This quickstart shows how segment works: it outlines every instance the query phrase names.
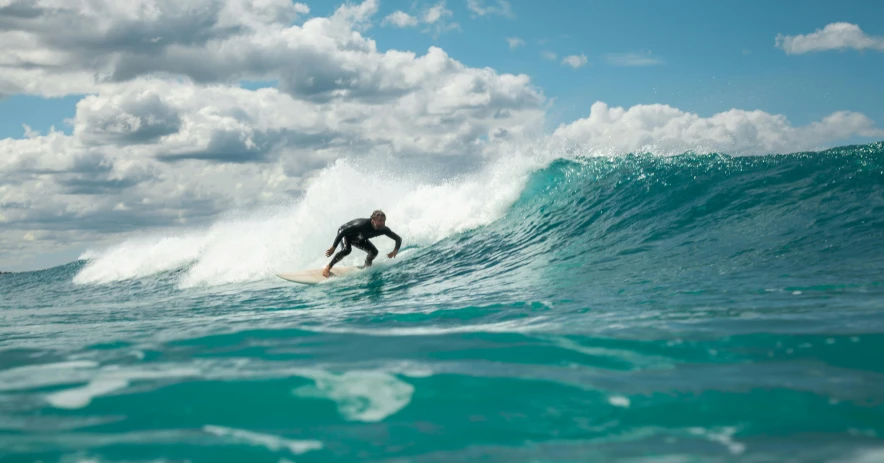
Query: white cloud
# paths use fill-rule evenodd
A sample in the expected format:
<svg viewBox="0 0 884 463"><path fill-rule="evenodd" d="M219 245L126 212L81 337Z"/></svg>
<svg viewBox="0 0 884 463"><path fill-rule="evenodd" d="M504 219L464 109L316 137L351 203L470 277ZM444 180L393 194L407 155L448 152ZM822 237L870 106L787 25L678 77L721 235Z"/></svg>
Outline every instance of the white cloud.
<svg viewBox="0 0 884 463"><path fill-rule="evenodd" d="M102 85L127 82L142 76L161 75L184 76L199 84L228 82L240 79L279 80L280 89L299 97L318 100L338 98L374 98L380 93L398 94L410 92L418 82L400 71L413 54L400 52L378 53L374 41L358 33L369 26L370 17L378 10L376 0L367 0L361 4L341 6L331 17L312 18L300 26L288 24L304 8L285 0L267 0L260 9L243 0L201 0L206 18L199 16L200 8L179 8L172 2L161 4L165 9L143 18L133 18L116 3L98 3L80 12L70 8L21 19L13 18L10 27L20 27L4 34L25 37L9 50L0 52L0 93L33 93L46 96L100 91ZM446 21L451 15L441 2L422 16L435 33L459 27ZM33 60L2 59L3 55L21 54L26 51L32 55L51 56L52 65L37 66ZM93 20L107 22L105 28L115 32L98 33L95 27L81 25ZM80 25L80 29L55 26L59 16ZM137 13L144 16L147 8L140 8Z"/></svg>
<svg viewBox="0 0 884 463"><path fill-rule="evenodd" d="M619 153L649 151L658 154L679 154L687 151L702 152L723 152L734 155L751 155L792 152L822 148L829 143L855 136L883 137L884 130L875 128L872 120L862 114L844 111L836 112L821 120L803 127L795 127L783 116L764 112L734 109L705 117L660 104L638 105L630 108L612 107L597 101L592 107L589 116L558 128L553 135L554 139L577 144L586 150L607 153Z"/></svg>
<svg viewBox="0 0 884 463"><path fill-rule="evenodd" d="M418 19L402 11L397 11L387 16L383 21L381 25L386 25L391 24L397 27L403 28L416 26L420 23Z"/></svg>
<svg viewBox="0 0 884 463"><path fill-rule="evenodd" d="M449 22L453 16L453 12L445 7L445 2L443 1L433 6L425 9L419 15L412 15L402 11L397 11L389 15L382 21L382 25L393 25L400 28L413 27L423 24L428 25L422 32L431 33L436 37L449 30L460 30L460 25L455 22Z"/></svg>
<svg viewBox="0 0 884 463"><path fill-rule="evenodd" d="M468 0L467 3L468 9L476 16L497 15L509 18L515 18L510 2L506 0L497 0L495 4L486 7L484 0Z"/></svg>
<svg viewBox="0 0 884 463"><path fill-rule="evenodd" d="M272 41L301 15L310 11L306 5L285 0L195 0L185 4L168 0L135 0L127 2L108 0L44 0L36 4L22 0L13 0L4 10L0 41L0 94L28 93L46 96L93 92L103 82L127 80L150 72L185 73L198 80L222 80L238 77L235 72L244 73L236 61L227 67L221 64L231 58L227 54L245 53L258 55L257 60L273 58L265 55L283 45ZM359 21L359 12L341 8L335 18L319 20L340 23ZM259 63L253 67L260 73L269 63ZM362 6L369 10L375 3L366 2ZM302 31L301 36L313 35Z"/></svg>
<svg viewBox="0 0 884 463"><path fill-rule="evenodd" d="M209 221L224 211L286 200L303 193L307 181L320 170L341 157L382 156L425 159L427 164L479 160L488 145L506 137L537 136L544 119L544 97L524 75L500 74L489 68L469 68L433 46L424 55L394 50L382 52L356 29L367 27L377 5L371 1L338 9L330 18L313 18L300 25L284 23L306 8L261 10L265 13L220 14L247 2L204 2L215 9L215 23L193 25L204 30L179 32L197 36L146 52L143 43L119 31L119 39L132 44L132 51L88 29L69 29L64 41L41 21L54 22L56 17L41 17L36 9L13 33L31 37L33 55L61 56L62 66L45 67L32 84L35 90L53 86L51 93L65 94L65 78L81 73L105 72L128 77L83 83L90 94L78 102L71 135L56 131L40 134L26 127L26 138L0 140L0 212L4 224L0 234L0 267L26 261L25 256L64 251L64 246L98 242L134 230L193 225ZM124 4L92 4L108 10L98 12L77 4L58 11L60 15L104 18L106 28L123 27L137 36L147 27L168 27L160 18L184 17L183 9L168 1L151 17L136 7L134 19L112 8L125 9ZM280 89L246 90L227 83L230 79L257 76L280 81ZM28 62L2 61L0 82L11 82L34 67ZM235 32L218 30L222 18L237 24ZM436 9L429 18L441 23L447 13ZM96 55L74 66L74 56ZM284 7L288 2L267 2L263 4ZM14 85L20 91L27 91L23 81Z"/></svg>
<svg viewBox="0 0 884 463"><path fill-rule="evenodd" d="M542 58L553 61L557 60L557 55L555 52L549 51L543 51L541 54Z"/></svg>
<svg viewBox="0 0 884 463"><path fill-rule="evenodd" d="M423 22L429 25L423 32L431 32L436 37L440 36L441 34L450 30L459 30L460 26L457 22L449 22L453 15L452 11L445 8L445 2L443 1L427 10L423 16Z"/></svg>
<svg viewBox="0 0 884 463"><path fill-rule="evenodd" d="M663 60L659 58L651 56L650 54L638 53L614 53L605 56L606 61L610 64L616 66L636 67L637 66L650 66L663 64Z"/></svg>
<svg viewBox="0 0 884 463"><path fill-rule="evenodd" d="M776 46L783 49L788 54L801 54L818 51L851 49L860 50L871 50L884 51L884 37L870 36L863 32L858 25L844 22L837 22L826 25L823 29L818 29L812 33L804 35L785 36L779 33L776 38Z"/></svg>
<svg viewBox="0 0 884 463"><path fill-rule="evenodd" d="M445 7L444 2L443 2L428 9L424 16L424 22L430 24L435 23L444 18L451 17L453 13Z"/></svg>
<svg viewBox="0 0 884 463"><path fill-rule="evenodd" d="M575 69L579 68L587 64L587 57L582 53L579 55L571 55L567 56L562 59L562 64L570 66Z"/></svg>
<svg viewBox="0 0 884 463"><path fill-rule="evenodd" d="M525 45L525 41L517 37L509 37L505 39L508 43L510 49L514 49Z"/></svg>

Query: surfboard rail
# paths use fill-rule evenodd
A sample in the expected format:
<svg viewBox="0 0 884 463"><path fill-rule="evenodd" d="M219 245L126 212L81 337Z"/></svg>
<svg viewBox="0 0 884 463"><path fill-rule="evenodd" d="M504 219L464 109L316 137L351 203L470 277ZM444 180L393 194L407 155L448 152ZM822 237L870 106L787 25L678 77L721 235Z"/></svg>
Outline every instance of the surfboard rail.
<svg viewBox="0 0 884 463"><path fill-rule="evenodd" d="M275 275L285 280L303 284L317 284L328 280L335 277L339 277L357 271L362 270L362 266L336 266L332 268L330 276L327 278L321 275L323 268L308 269L295 272L277 273Z"/></svg>

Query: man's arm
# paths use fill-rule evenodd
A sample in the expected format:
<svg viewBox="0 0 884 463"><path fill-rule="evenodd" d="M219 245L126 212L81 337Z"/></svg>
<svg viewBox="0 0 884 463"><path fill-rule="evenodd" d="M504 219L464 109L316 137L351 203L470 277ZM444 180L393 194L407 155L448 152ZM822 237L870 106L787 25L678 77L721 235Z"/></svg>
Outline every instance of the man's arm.
<svg viewBox="0 0 884 463"><path fill-rule="evenodd" d="M389 237L395 241L395 247L393 251L395 253L397 253L401 245L402 240L400 236L393 232L391 229L387 228L384 232L385 235Z"/></svg>
<svg viewBox="0 0 884 463"><path fill-rule="evenodd" d="M338 245L342 239L343 235L344 236L345 228L340 228L336 236L330 249L335 249Z"/></svg>

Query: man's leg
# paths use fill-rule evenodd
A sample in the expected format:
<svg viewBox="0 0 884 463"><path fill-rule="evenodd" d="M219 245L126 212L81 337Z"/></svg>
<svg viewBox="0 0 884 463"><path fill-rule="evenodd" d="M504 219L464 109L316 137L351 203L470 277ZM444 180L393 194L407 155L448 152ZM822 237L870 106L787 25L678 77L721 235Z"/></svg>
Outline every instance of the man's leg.
<svg viewBox="0 0 884 463"><path fill-rule="evenodd" d="M370 267L374 258L378 255L378 251L374 245L370 241L366 240L355 242L352 245L366 252L367 254L365 261L364 267Z"/></svg>
<svg viewBox="0 0 884 463"><path fill-rule="evenodd" d="M351 245L350 241L347 237L343 237L341 241L341 245L342 247L340 251L336 253L330 262L325 268L322 273L324 277L328 277L333 266L345 257L351 253Z"/></svg>

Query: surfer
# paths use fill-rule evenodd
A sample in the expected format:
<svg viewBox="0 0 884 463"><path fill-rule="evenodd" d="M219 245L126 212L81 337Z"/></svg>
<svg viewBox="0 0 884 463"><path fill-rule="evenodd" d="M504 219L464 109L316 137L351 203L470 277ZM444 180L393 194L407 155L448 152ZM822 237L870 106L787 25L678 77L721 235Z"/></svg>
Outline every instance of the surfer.
<svg viewBox="0 0 884 463"><path fill-rule="evenodd" d="M339 228L333 244L325 253L326 257L331 256L338 244L342 243L342 248L322 271L324 277L329 277L332 267L351 252L351 245L368 253L365 260L364 267L370 267L373 260L379 252L369 239L381 235L385 235L396 241L394 251L387 254L388 259L395 257L401 245L401 238L385 225L386 216L382 210L375 210L368 219L364 218L355 219L343 225Z"/></svg>

